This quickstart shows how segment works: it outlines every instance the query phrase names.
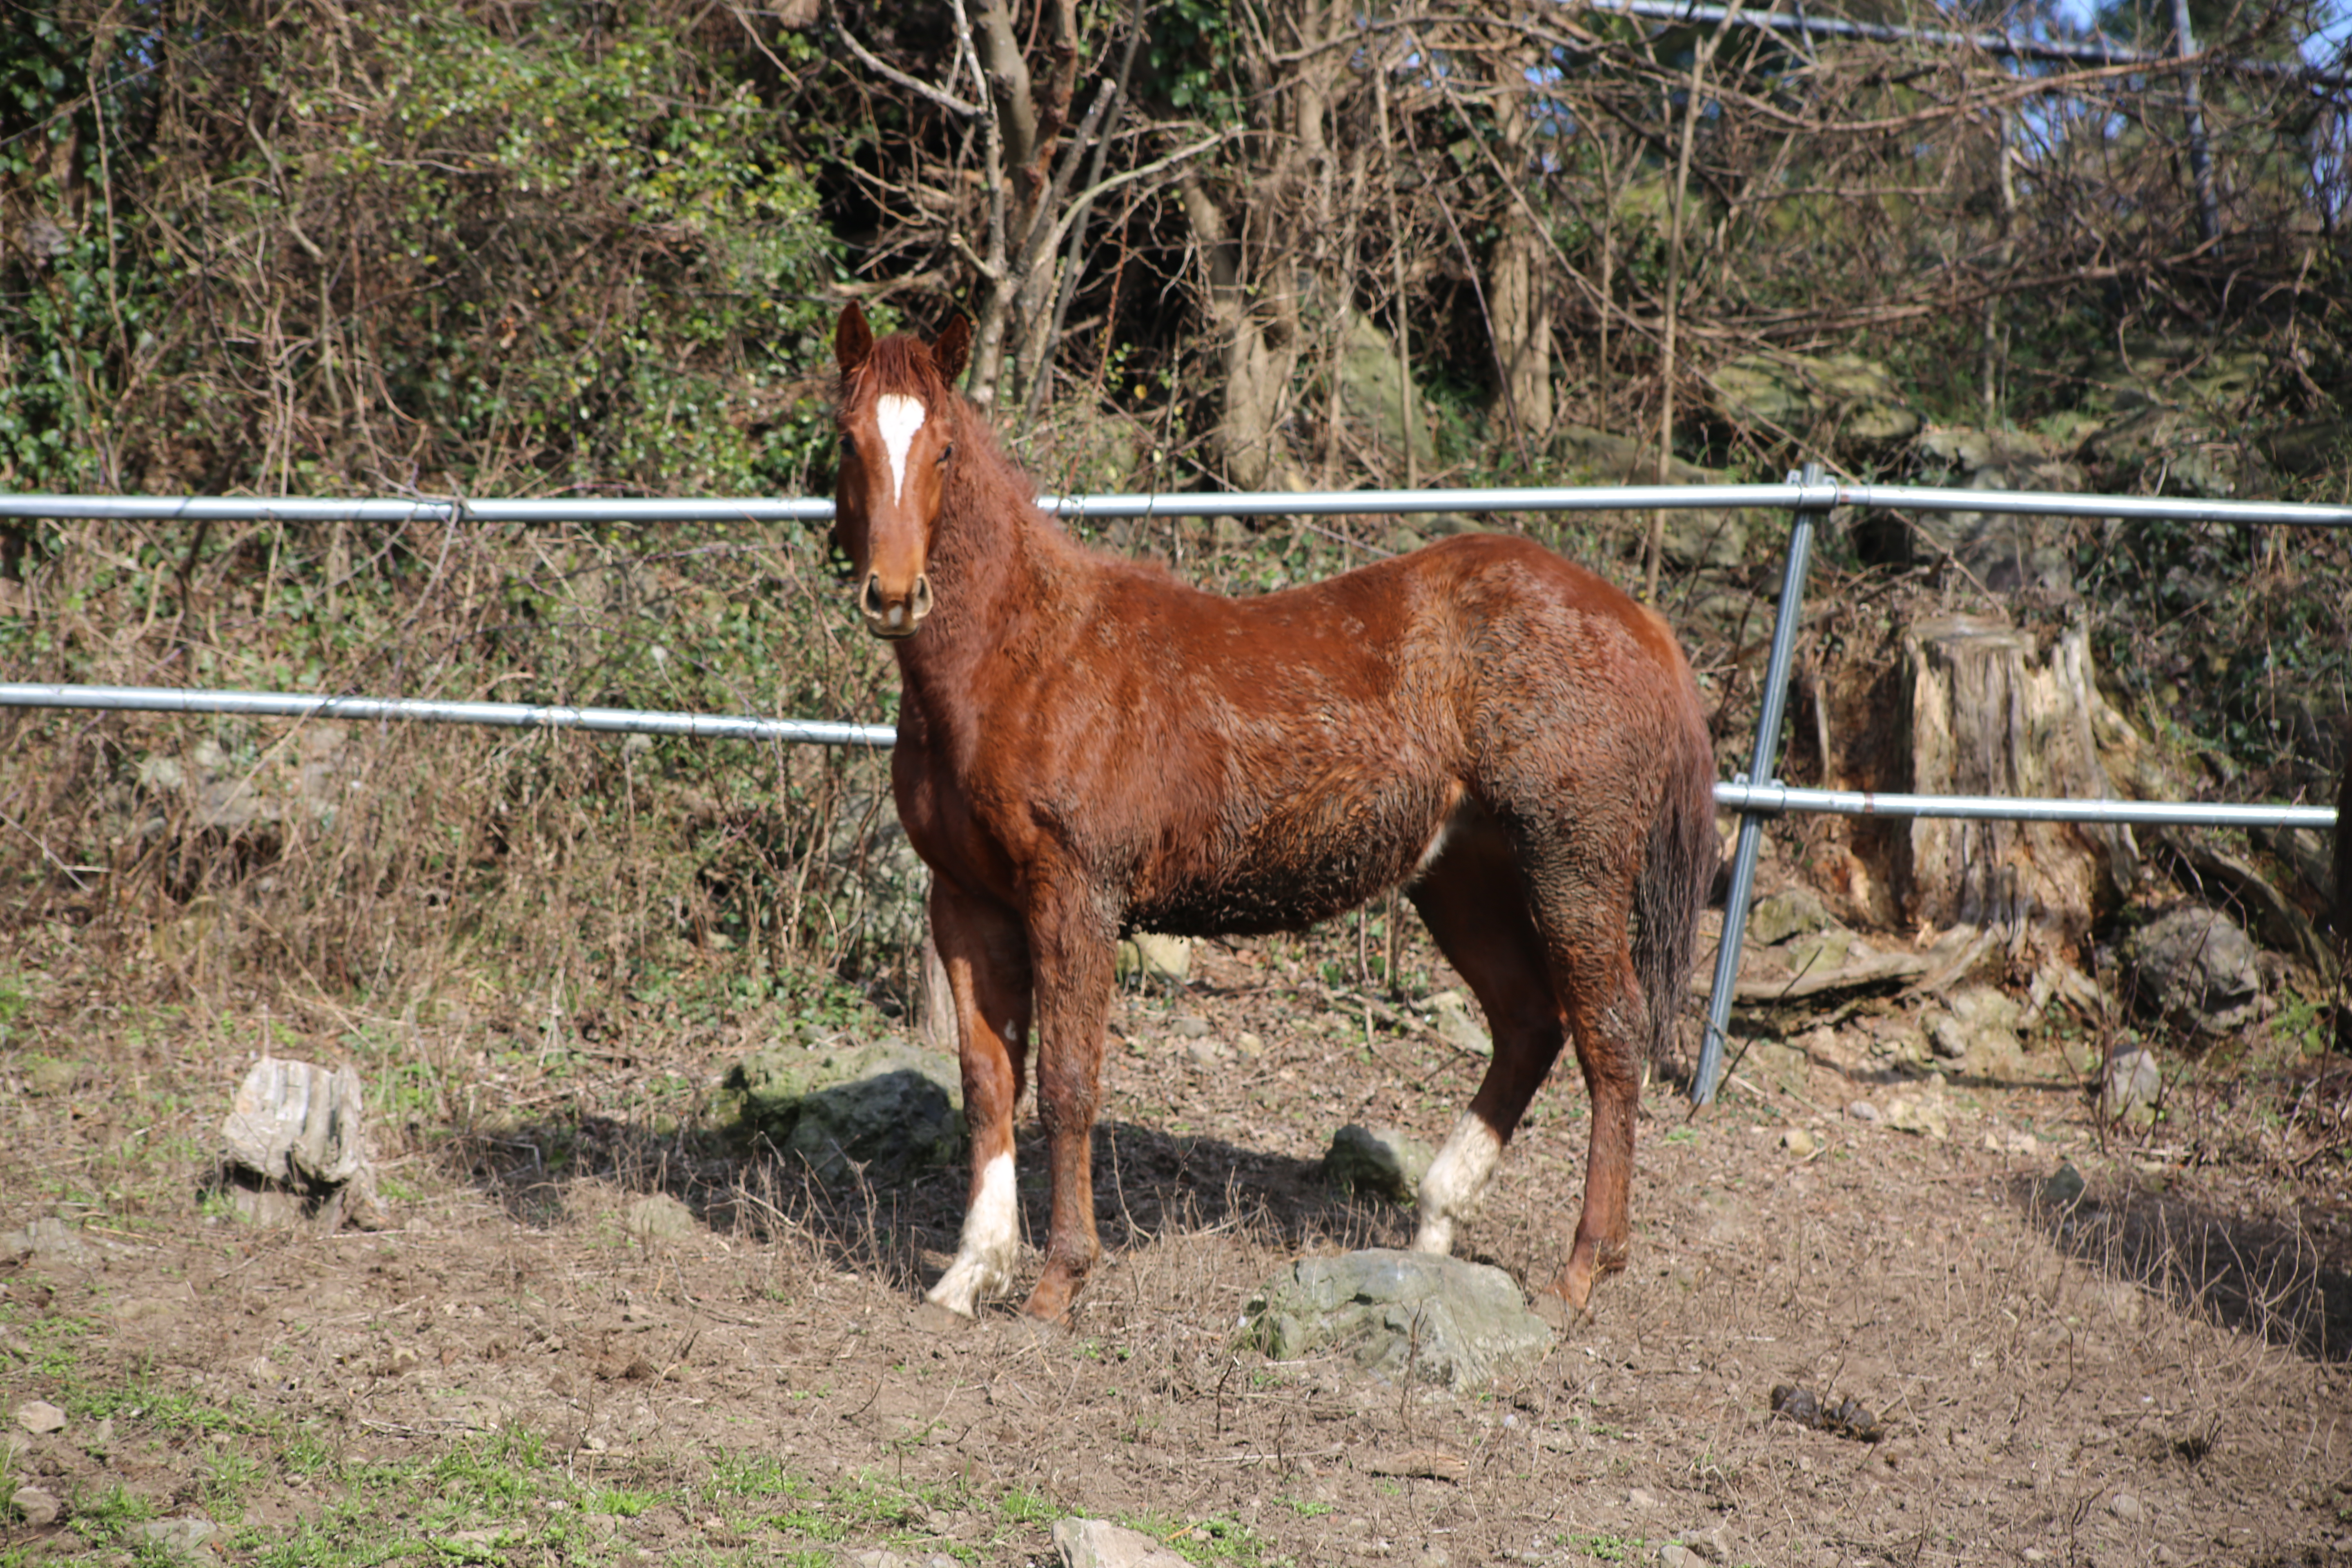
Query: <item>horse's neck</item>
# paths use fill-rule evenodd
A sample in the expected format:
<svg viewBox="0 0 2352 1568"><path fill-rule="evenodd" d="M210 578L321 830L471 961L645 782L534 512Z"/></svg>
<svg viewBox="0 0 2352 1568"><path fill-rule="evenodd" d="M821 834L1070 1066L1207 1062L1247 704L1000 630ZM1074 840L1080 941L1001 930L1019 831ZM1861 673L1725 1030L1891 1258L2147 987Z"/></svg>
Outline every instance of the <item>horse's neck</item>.
<svg viewBox="0 0 2352 1568"><path fill-rule="evenodd" d="M1066 607L1074 568L1082 571L1083 557L1073 542L1055 532L1033 507L1034 489L1012 464L991 453L999 468L950 483L927 563L937 606L917 636L898 646L906 702L919 706L934 725L957 729L996 683L986 679L987 667L1001 660L1030 661L1057 607Z"/></svg>

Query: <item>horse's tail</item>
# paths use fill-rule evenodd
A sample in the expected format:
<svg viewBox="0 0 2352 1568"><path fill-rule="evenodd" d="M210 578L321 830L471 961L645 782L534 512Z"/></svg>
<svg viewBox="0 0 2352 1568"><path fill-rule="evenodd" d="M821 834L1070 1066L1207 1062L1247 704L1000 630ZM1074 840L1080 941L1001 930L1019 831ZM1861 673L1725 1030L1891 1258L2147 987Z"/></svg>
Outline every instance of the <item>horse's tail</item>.
<svg viewBox="0 0 2352 1568"><path fill-rule="evenodd" d="M1633 958L1648 1011L1652 1070L1662 1075L1682 1069L1675 1047L1676 1028L1697 949L1698 926L1721 853L1714 825L1714 763L1711 746L1695 700L1681 735L1666 761L1664 785L1657 812L1652 821L1635 890Z"/></svg>
<svg viewBox="0 0 2352 1568"><path fill-rule="evenodd" d="M2348 960L2352 960L2352 836L2347 836L2347 827L2352 827L2352 721L2347 721L2344 739L2344 757L2334 834L2333 860L2334 925L2339 949Z"/></svg>

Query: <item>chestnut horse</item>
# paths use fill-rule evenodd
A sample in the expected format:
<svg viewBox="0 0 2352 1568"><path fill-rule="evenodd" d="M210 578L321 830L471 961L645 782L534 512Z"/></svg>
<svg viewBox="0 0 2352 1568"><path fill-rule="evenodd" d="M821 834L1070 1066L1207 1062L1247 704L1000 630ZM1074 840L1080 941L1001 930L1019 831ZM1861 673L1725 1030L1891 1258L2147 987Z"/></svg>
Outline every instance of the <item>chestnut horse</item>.
<svg viewBox="0 0 2352 1568"><path fill-rule="evenodd" d="M1158 568L1085 549L1036 508L1034 486L1000 449L982 415L953 390L971 337L960 316L929 343L905 334L877 341L855 303L837 321L839 469L836 525L868 631L893 643L903 684L892 780L902 825L933 873L930 926L953 993L972 1164L960 1248L929 1300L961 1315L1011 1287L1019 1247L1012 1122L1032 1046L1053 1182L1044 1268L1024 1310L1062 1317L1098 1256L1090 1158L1118 935L1130 928L1191 935L1302 929L1402 883L1486 1013L1496 1048L1483 1082L1420 1187L1417 1248L1442 1254L1570 1034L1593 1109L1583 1209L1554 1291L1576 1310L1628 1254L1628 1196L1643 1058L1670 1040L1714 864L1711 747L1690 670L1664 621L1591 574L1519 537L1465 535L1318 584L1237 601L1194 590Z"/></svg>

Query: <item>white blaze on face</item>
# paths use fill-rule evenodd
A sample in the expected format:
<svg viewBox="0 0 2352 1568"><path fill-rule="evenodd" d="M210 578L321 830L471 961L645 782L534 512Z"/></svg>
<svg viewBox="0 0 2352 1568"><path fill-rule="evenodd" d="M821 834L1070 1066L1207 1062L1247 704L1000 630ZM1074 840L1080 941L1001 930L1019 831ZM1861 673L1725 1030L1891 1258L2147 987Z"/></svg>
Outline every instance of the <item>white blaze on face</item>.
<svg viewBox="0 0 2352 1568"><path fill-rule="evenodd" d="M1442 1256L1450 1253L1454 1220L1475 1203L1496 1168L1502 1142L1480 1117L1465 1113L1459 1121L1421 1184L1418 1194L1420 1221L1412 1249Z"/></svg>
<svg viewBox="0 0 2352 1568"><path fill-rule="evenodd" d="M926 406L919 399L890 393L877 398L876 421L886 448L894 480L894 503L901 499L911 439L927 419Z"/></svg>
<svg viewBox="0 0 2352 1568"><path fill-rule="evenodd" d="M928 1296L932 1302L965 1317L973 1317L978 1298L1003 1293L1012 1283L1018 1237L1013 1161L1010 1152L995 1156L986 1164L964 1221L957 1258Z"/></svg>

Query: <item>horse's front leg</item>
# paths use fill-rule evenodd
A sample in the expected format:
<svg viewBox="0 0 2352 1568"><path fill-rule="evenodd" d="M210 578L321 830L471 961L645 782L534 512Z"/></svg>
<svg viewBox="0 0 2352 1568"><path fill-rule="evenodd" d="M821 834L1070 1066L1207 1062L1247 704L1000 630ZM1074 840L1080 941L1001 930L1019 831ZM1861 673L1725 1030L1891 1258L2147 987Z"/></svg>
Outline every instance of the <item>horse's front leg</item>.
<svg viewBox="0 0 2352 1568"><path fill-rule="evenodd" d="M1017 918L997 905L964 895L942 879L935 879L929 905L933 939L948 974L955 1011L966 1120L971 1141L971 1177L958 1255L928 1296L933 1303L966 1317L973 1316L979 1300L1010 1290L1021 1240L1013 1160L1013 1117L1024 1078L1031 1019L1031 975L1025 931Z"/></svg>
<svg viewBox="0 0 2352 1568"><path fill-rule="evenodd" d="M1045 1270L1023 1310L1039 1319L1058 1320L1066 1314L1098 1255L1091 1172L1091 1134L1098 1112L1106 1023L1114 985L1115 929L1099 916L1099 901L1083 892L1041 901L1032 909L1030 926L1037 1024L1039 1115L1048 1136L1051 1165L1051 1211Z"/></svg>

